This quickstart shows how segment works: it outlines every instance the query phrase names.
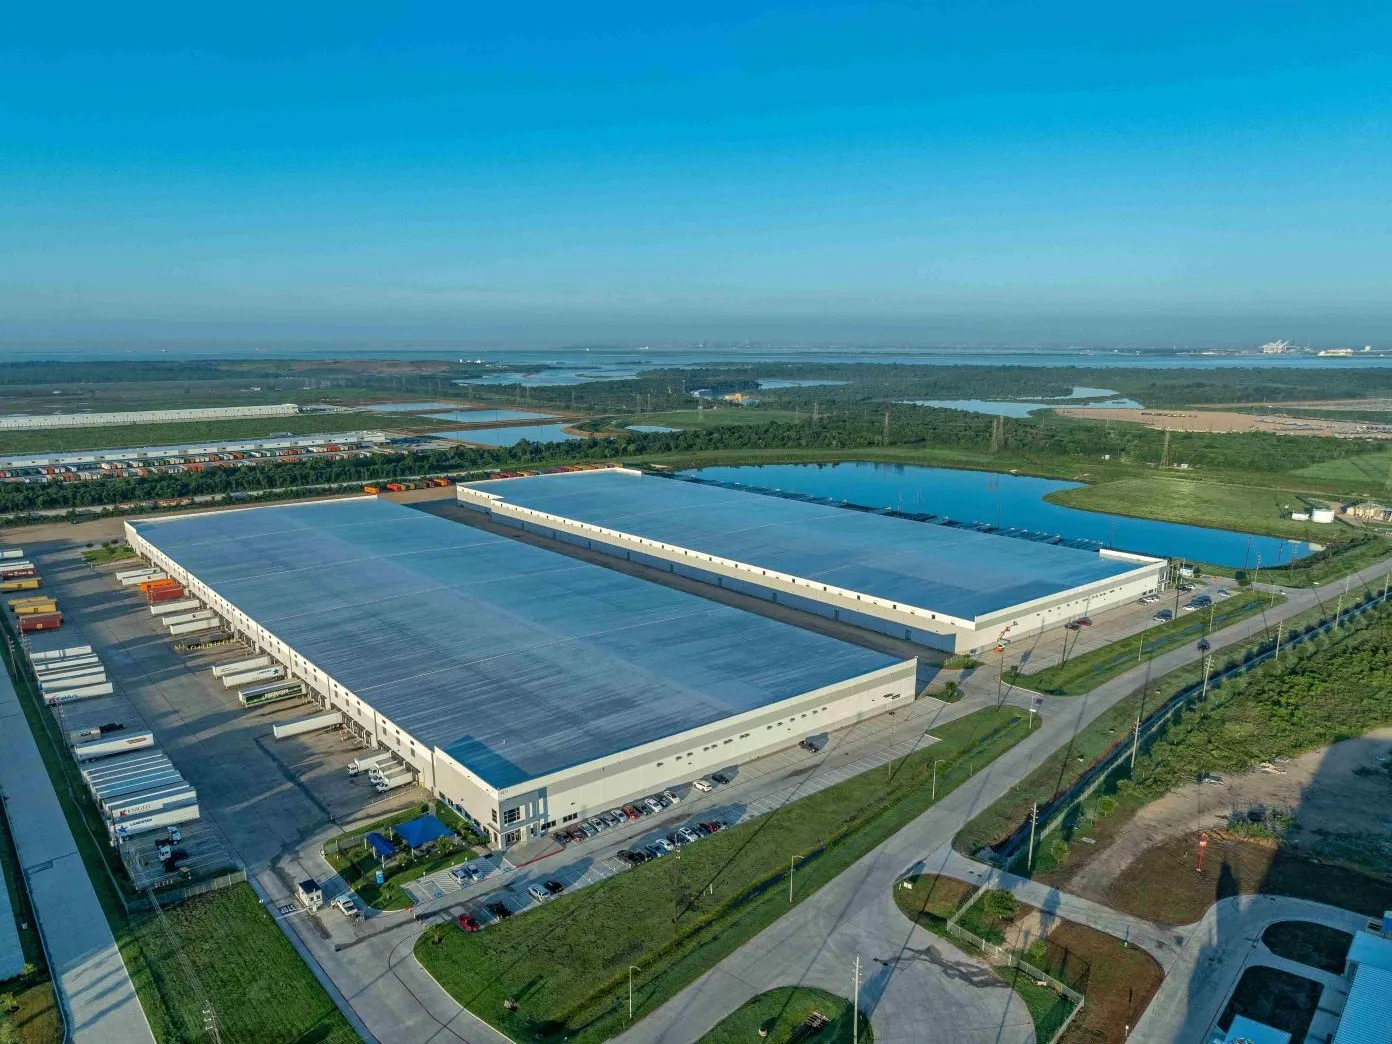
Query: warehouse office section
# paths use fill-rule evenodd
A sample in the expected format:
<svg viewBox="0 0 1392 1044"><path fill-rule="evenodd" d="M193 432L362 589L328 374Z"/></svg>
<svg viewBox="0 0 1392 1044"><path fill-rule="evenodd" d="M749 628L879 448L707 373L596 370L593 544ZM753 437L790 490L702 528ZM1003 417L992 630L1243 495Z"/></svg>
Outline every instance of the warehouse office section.
<svg viewBox="0 0 1392 1044"><path fill-rule="evenodd" d="M903 705L913 698L917 665L621 573L373 497L292 506L253 508L126 524L131 547L179 581L257 649L271 654L368 744L399 755L426 785L505 847L527 840L563 823Z"/></svg>
<svg viewBox="0 0 1392 1044"><path fill-rule="evenodd" d="M491 480L458 486L458 503L520 528L948 652L968 652L991 647L1005 630L1016 636L1037 632L1085 614L1132 601L1162 586L1167 574L1164 560L1114 551L1093 552L666 477L650 476L624 467Z"/></svg>

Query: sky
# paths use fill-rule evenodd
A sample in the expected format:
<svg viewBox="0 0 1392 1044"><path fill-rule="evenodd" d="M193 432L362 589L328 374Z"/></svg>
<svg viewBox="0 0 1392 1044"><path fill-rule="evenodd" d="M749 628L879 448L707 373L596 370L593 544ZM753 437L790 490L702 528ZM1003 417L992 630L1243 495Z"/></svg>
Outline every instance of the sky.
<svg viewBox="0 0 1392 1044"><path fill-rule="evenodd" d="M1173 4L946 2L781 5L715 0L702 4L457 4L25 5L10 12L0 42L0 345L331 342L518 346L736 341L929 345L1255 343L1392 344L1392 5L1382 2Z"/></svg>

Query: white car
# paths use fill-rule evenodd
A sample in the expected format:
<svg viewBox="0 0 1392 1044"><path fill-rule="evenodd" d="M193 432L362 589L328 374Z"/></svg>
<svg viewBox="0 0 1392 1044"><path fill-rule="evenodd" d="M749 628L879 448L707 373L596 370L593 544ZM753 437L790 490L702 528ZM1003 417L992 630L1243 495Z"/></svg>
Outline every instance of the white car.
<svg viewBox="0 0 1392 1044"><path fill-rule="evenodd" d="M353 898L348 895L342 895L333 901L334 908L339 910L343 915L351 920L355 920L361 916L360 912Z"/></svg>
<svg viewBox="0 0 1392 1044"><path fill-rule="evenodd" d="M551 897L549 892L542 886L538 884L534 884L527 888L527 892L535 902L540 903L547 901Z"/></svg>
<svg viewBox="0 0 1392 1044"><path fill-rule="evenodd" d="M692 786L697 790L704 793L709 793L714 789L714 785L705 778L694 780Z"/></svg>
<svg viewBox="0 0 1392 1044"><path fill-rule="evenodd" d="M662 798L670 804L674 805L680 803L680 798L670 789L662 791Z"/></svg>
<svg viewBox="0 0 1392 1044"><path fill-rule="evenodd" d="M646 798L643 803L646 807L650 809L652 813L656 814L663 811L664 806L654 798Z"/></svg>

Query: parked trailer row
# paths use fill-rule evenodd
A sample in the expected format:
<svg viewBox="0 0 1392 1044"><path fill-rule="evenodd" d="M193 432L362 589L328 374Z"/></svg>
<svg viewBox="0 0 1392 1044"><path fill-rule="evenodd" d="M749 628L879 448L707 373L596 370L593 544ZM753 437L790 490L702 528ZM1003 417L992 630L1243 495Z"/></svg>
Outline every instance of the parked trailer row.
<svg viewBox="0 0 1392 1044"><path fill-rule="evenodd" d="M85 656L76 656L62 660L46 661L33 664L35 676L40 679L44 679L91 669L100 665L100 659L94 654Z"/></svg>
<svg viewBox="0 0 1392 1044"><path fill-rule="evenodd" d="M132 753L81 766L80 775L89 788L105 782L156 769L175 771L173 764L165 753L157 749Z"/></svg>
<svg viewBox="0 0 1392 1044"><path fill-rule="evenodd" d="M242 673L257 668L268 666L272 664L272 658L268 655L261 655L214 666L211 670L213 677L220 679L230 674Z"/></svg>
<svg viewBox="0 0 1392 1044"><path fill-rule="evenodd" d="M114 822L129 818L197 804L197 793L195 788L186 784L176 784L109 801L102 807L108 818Z"/></svg>
<svg viewBox="0 0 1392 1044"><path fill-rule="evenodd" d="M256 668L243 672L223 676L221 680L227 689L241 689L259 683L276 681L285 678L285 671L283 667L277 665Z"/></svg>
<svg viewBox="0 0 1392 1044"><path fill-rule="evenodd" d="M115 756L125 753L154 747L154 736L152 732L145 731L116 734L73 745L73 757L80 763Z"/></svg>
<svg viewBox="0 0 1392 1044"><path fill-rule="evenodd" d="M179 624L201 620L212 619L215 615L214 611L209 609L199 609L199 610L163 617L160 622L169 628Z"/></svg>
<svg viewBox="0 0 1392 1044"><path fill-rule="evenodd" d="M273 725L273 739L281 739L339 726L343 724L343 714L338 711L331 711L292 721Z"/></svg>
<svg viewBox="0 0 1392 1044"><path fill-rule="evenodd" d="M287 699L303 697L304 689L302 683L293 681L274 682L241 690L238 694L239 701L244 708L251 708Z"/></svg>
<svg viewBox="0 0 1392 1044"><path fill-rule="evenodd" d="M39 685L40 690L45 696L51 692L103 683L109 680L103 667L98 665L90 668L81 669L76 673L65 673L55 677L40 680Z"/></svg>

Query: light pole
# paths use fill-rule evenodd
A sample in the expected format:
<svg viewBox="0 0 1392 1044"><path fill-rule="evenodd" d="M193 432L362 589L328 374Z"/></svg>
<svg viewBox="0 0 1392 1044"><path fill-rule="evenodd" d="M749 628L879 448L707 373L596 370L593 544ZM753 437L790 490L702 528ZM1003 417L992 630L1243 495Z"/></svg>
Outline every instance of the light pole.
<svg viewBox="0 0 1392 1044"><path fill-rule="evenodd" d="M629 1022L633 1017L633 973L638 967L630 965L628 969L629 974L628 1005L628 1010Z"/></svg>
<svg viewBox="0 0 1392 1044"><path fill-rule="evenodd" d="M936 798L936 784L938 765L941 764L943 759L935 759L933 763L932 776L932 795L931 799L935 802Z"/></svg>
<svg viewBox="0 0 1392 1044"><path fill-rule="evenodd" d="M795 863L795 856L790 855L789 884L789 894L788 899L790 906L794 900L794 886L793 882Z"/></svg>
<svg viewBox="0 0 1392 1044"><path fill-rule="evenodd" d="M853 1044L858 1044L858 1004L860 981L860 959L857 954L854 964L853 1014Z"/></svg>

